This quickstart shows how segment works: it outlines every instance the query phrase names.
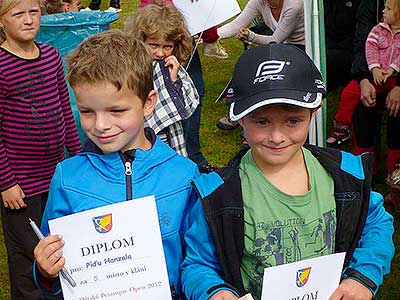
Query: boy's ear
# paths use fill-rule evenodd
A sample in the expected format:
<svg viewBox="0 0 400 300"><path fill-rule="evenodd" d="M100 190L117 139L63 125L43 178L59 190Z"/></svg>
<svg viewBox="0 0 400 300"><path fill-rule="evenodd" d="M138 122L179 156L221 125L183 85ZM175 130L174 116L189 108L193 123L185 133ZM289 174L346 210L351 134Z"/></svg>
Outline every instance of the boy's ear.
<svg viewBox="0 0 400 300"><path fill-rule="evenodd" d="M144 116L146 117L150 116L153 112L156 104L157 98L157 94L155 90L151 90L144 104Z"/></svg>

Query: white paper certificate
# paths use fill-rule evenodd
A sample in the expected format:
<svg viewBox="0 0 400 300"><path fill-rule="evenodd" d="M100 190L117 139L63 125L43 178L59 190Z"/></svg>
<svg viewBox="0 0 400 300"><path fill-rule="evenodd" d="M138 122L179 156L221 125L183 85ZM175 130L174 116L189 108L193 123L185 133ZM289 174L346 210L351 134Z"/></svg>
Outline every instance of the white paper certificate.
<svg viewBox="0 0 400 300"><path fill-rule="evenodd" d="M179 9L184 16L188 25L189 32L193 35L219 24L238 14L241 10L236 0L173 0L174 5Z"/></svg>
<svg viewBox="0 0 400 300"><path fill-rule="evenodd" d="M346 253L337 253L297 262L263 269L264 273L262 293L261 300L286 300L290 299L327 300L339 285L345 254Z"/></svg>
<svg viewBox="0 0 400 300"><path fill-rule="evenodd" d="M72 287L60 276L62 288L65 300L87 300L112 299L125 300L171 299L169 284L158 219L154 196L122 202L74 214L49 221L49 225L51 234L62 234L65 244L63 248L63 254L66 260L65 267L76 283L76 287Z"/></svg>

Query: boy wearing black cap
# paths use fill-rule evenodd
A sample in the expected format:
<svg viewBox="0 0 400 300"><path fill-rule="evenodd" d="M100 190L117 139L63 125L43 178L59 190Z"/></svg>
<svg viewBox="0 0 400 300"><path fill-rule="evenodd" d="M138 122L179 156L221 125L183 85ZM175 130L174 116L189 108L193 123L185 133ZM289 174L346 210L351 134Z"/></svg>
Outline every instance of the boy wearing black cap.
<svg viewBox="0 0 400 300"><path fill-rule="evenodd" d="M357 157L335 149L321 148L305 144L311 119L322 103L325 87L320 73L306 53L292 46L279 44L256 46L245 52L236 63L232 81L234 95L230 110L230 119L240 122L250 149L243 149L229 163L227 167L194 180L197 187L225 280L234 286L242 294L251 292L256 300L260 300L264 268L339 252L346 252L341 284L332 295L329 300L370 300L375 294L385 275L389 272L394 250L392 239L393 229L393 217L384 210L382 195L371 191L371 177L372 155L366 154ZM185 269L201 261L202 251L190 251L183 265L183 278L186 274Z"/></svg>

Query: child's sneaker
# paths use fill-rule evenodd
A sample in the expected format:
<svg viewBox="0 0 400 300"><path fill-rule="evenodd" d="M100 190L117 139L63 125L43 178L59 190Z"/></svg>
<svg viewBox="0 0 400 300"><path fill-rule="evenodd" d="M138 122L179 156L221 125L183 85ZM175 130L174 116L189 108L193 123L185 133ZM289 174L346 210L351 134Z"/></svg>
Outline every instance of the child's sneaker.
<svg viewBox="0 0 400 300"><path fill-rule="evenodd" d="M111 12L118 13L122 11L122 9L120 8L110 7L106 10L104 11L109 12Z"/></svg>
<svg viewBox="0 0 400 300"><path fill-rule="evenodd" d="M202 51L205 56L214 57L222 59L226 59L229 56L225 49L218 41L211 43L204 43L203 41L203 46Z"/></svg>
<svg viewBox="0 0 400 300"><path fill-rule="evenodd" d="M231 120L227 117L222 117L224 118L219 119L216 125L219 129L226 130L232 130L238 127L239 125L239 123L238 122L230 121Z"/></svg>
<svg viewBox="0 0 400 300"><path fill-rule="evenodd" d="M328 146L339 146L350 138L350 125L334 120L333 133L328 137L327 142Z"/></svg>

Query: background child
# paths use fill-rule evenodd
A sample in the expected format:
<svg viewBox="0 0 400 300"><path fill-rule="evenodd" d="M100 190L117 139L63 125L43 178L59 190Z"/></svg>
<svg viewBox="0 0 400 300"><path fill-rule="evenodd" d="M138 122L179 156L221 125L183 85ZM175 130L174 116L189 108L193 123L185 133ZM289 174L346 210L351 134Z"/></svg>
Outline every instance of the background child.
<svg viewBox="0 0 400 300"><path fill-rule="evenodd" d="M227 53L225 48L222 46L218 40L219 37L217 31L217 26L214 26L202 32L201 36L203 45L203 54L207 56L216 58L225 59L229 57L228 53ZM154 3L163 4L161 3L168 4L173 4L173 0L160 0L156 1L152 0L140 0L140 6L141 8L149 4ZM199 0L191 0L191 2L196 2Z"/></svg>
<svg viewBox="0 0 400 300"><path fill-rule="evenodd" d="M189 182L198 175L197 167L189 160L179 155L155 136L152 130L144 127L144 118L152 114L156 101L156 94L153 89L152 58L145 44L121 31L110 30L86 39L68 59L68 79L75 92L83 129L93 144L95 152L84 152L58 165L50 188L49 197L44 214L41 228L45 235L49 233L48 220L90 209L114 203L151 195L155 196L158 214L162 218L167 218L169 222L160 222L164 250L173 299L182 299L180 279L180 265L189 243L196 248L195 241L184 239L185 233L191 226L192 209L197 198ZM216 299L229 300L235 298L231 292L219 290L226 288L218 273L219 269L214 256L206 256L203 265L193 269L191 278L192 282L187 298L205 300L215 293ZM58 234L41 240L35 249L35 256L40 273L34 268L38 284L42 286L47 277L56 277L65 262L61 250L63 244ZM206 227L196 227L198 238L212 247ZM80 170L85 170L85 182L73 174ZM195 215L202 214L200 206L196 206ZM224 292L229 298L218 297Z"/></svg>
<svg viewBox="0 0 400 300"><path fill-rule="evenodd" d="M45 5L45 10L47 14L53 14L67 12L78 12L79 10L80 1L78 0L47 0L43 2L44 7Z"/></svg>
<svg viewBox="0 0 400 300"><path fill-rule="evenodd" d="M186 63L190 56L192 49L191 37L187 29L184 17L173 5L164 5L150 4L145 7L140 9L126 20L125 28L129 35L138 38L146 43L149 47L154 59L154 73L153 78L158 100L153 114L146 118L146 124L153 129L158 136L180 154L187 156L182 120L189 118L192 115L199 103L199 97L196 89L189 75L181 65L181 63Z"/></svg>
<svg viewBox="0 0 400 300"><path fill-rule="evenodd" d="M387 125L387 141L388 145L386 165L388 175L394 170L396 162L400 161L400 105L399 101L394 106L386 102L386 95L397 83L397 79L395 75L400 69L400 0L386 0L383 15L384 22L377 25L373 28L366 41L366 57L369 69L372 73L373 77L373 83L376 93L377 100L371 101L362 100L358 101L353 116L353 127L355 144L352 151L355 154L374 151L374 144L378 133L379 123L381 123L381 117L379 112L383 110L388 110Z"/></svg>
<svg viewBox="0 0 400 300"><path fill-rule="evenodd" d="M321 74L306 53L292 45L272 44L250 48L239 59L235 67L232 82L234 97L230 109L230 118L241 123L249 149L243 149L224 169L195 179L196 190L200 192L203 206L219 260L224 273L224 279L238 289L242 295L250 291L256 300L260 300L264 268L338 252L347 252L341 282L329 300L356 299L370 300L382 282L384 274L389 272L394 250L392 239L393 229L393 219L384 209L382 196L371 191L371 155L367 154L357 157L335 149L310 146L303 147L306 140L311 119L321 105L325 89ZM192 250L182 265L182 279L187 277L186 268L201 262L201 258ZM266 80L262 70L269 70L278 63L276 75L282 80Z"/></svg>
<svg viewBox="0 0 400 300"><path fill-rule="evenodd" d="M0 187L2 204L1 213L8 258L11 289L11 299L42 299L41 291L36 289L32 276L33 250L37 240L29 225L28 217L40 222L47 197L50 181L57 163L64 158L65 145L70 155L78 153L81 149L70 106L67 87L65 82L61 57L55 49L45 44L37 44L33 41L40 28L41 9L39 0L5 0L0 3L0 119Z"/></svg>

